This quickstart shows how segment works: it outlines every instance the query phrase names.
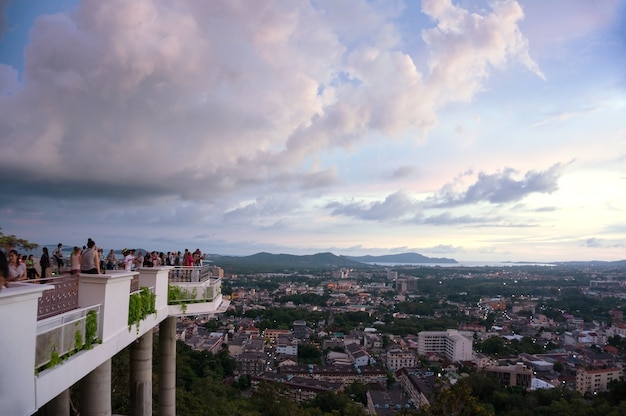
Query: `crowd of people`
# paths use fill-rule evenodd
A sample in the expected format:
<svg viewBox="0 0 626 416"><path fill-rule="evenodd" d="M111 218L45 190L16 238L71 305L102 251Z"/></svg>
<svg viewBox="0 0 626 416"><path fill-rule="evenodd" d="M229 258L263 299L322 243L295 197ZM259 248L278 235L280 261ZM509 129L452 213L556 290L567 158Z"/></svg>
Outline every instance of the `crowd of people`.
<svg viewBox="0 0 626 416"><path fill-rule="evenodd" d="M43 246L39 264L39 271L35 264L35 257L31 255L20 255L17 250L11 249L6 252L0 250L0 288L9 286L10 282L26 280L36 280L62 274L68 265L72 276L76 276L80 273L91 274L104 274L108 270L122 270L131 271L141 267L156 267L164 265L173 266L200 266L205 256L198 248L192 253L186 248L182 254L180 251L160 252L155 251L143 253L134 249L122 249L122 258L118 261L115 251L111 249L106 257L103 256L103 249L98 247L92 238L88 238L87 243L81 248L75 245L67 258L63 252L63 244L59 243L50 256L48 248Z"/></svg>

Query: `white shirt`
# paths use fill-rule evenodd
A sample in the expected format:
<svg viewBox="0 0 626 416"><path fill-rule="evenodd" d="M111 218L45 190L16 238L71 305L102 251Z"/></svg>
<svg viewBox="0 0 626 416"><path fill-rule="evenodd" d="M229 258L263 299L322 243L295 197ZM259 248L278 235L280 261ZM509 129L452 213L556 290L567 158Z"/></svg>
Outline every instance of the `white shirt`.
<svg viewBox="0 0 626 416"><path fill-rule="evenodd" d="M131 271L134 260L134 256L131 254L129 254L125 256L124 261L125 267L125 271Z"/></svg>

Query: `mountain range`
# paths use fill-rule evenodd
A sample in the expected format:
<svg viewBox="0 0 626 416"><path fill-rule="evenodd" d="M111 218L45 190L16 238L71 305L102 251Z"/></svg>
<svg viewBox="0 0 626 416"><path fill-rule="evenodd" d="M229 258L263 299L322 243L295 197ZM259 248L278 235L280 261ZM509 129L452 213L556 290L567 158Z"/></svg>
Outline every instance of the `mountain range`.
<svg viewBox="0 0 626 416"><path fill-rule="evenodd" d="M415 253L407 253L395 255L373 256L338 256L329 252L306 255L276 254L261 252L248 256L237 256L207 255L207 259L212 261L217 265L223 268L235 269L243 271L274 272L289 270L300 270L304 269L313 270L340 268L362 268L378 263L396 264L405 263L458 263L454 260L445 258L431 258Z"/></svg>

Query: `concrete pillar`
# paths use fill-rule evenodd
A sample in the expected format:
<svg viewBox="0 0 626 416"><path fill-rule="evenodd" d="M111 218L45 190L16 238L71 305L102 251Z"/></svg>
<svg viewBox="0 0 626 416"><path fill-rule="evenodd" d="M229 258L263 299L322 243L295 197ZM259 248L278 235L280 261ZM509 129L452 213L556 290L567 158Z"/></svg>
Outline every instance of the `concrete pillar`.
<svg viewBox="0 0 626 416"><path fill-rule="evenodd" d="M159 381L158 416L176 416L176 352L176 317L169 317L160 323L159 330Z"/></svg>
<svg viewBox="0 0 626 416"><path fill-rule="evenodd" d="M130 355L130 416L152 416L152 356L153 348L152 331L149 331L139 338L135 343L131 344Z"/></svg>
<svg viewBox="0 0 626 416"><path fill-rule="evenodd" d="M45 407L45 414L48 416L70 416L70 390L66 389L48 403Z"/></svg>
<svg viewBox="0 0 626 416"><path fill-rule="evenodd" d="M112 412L111 397L111 358L102 364L87 375L80 381L80 405L79 407L81 416L111 416Z"/></svg>

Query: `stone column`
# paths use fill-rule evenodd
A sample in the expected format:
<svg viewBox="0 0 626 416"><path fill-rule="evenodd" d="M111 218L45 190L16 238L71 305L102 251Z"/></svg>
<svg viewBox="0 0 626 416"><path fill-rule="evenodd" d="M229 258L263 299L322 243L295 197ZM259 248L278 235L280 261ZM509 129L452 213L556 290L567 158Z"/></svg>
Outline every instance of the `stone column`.
<svg viewBox="0 0 626 416"><path fill-rule="evenodd" d="M49 402L45 407L45 414L48 416L70 416L70 390L66 389L56 397Z"/></svg>
<svg viewBox="0 0 626 416"><path fill-rule="evenodd" d="M153 348L152 331L148 331L135 342L131 344L130 355L130 416L152 416L152 356Z"/></svg>
<svg viewBox="0 0 626 416"><path fill-rule="evenodd" d="M159 381L158 416L176 416L176 395L175 397L176 387L176 317L169 317L160 323L159 330Z"/></svg>
<svg viewBox="0 0 626 416"><path fill-rule="evenodd" d="M81 416L111 416L112 412L111 397L111 358L102 364L87 375L80 381L80 405L79 407Z"/></svg>

